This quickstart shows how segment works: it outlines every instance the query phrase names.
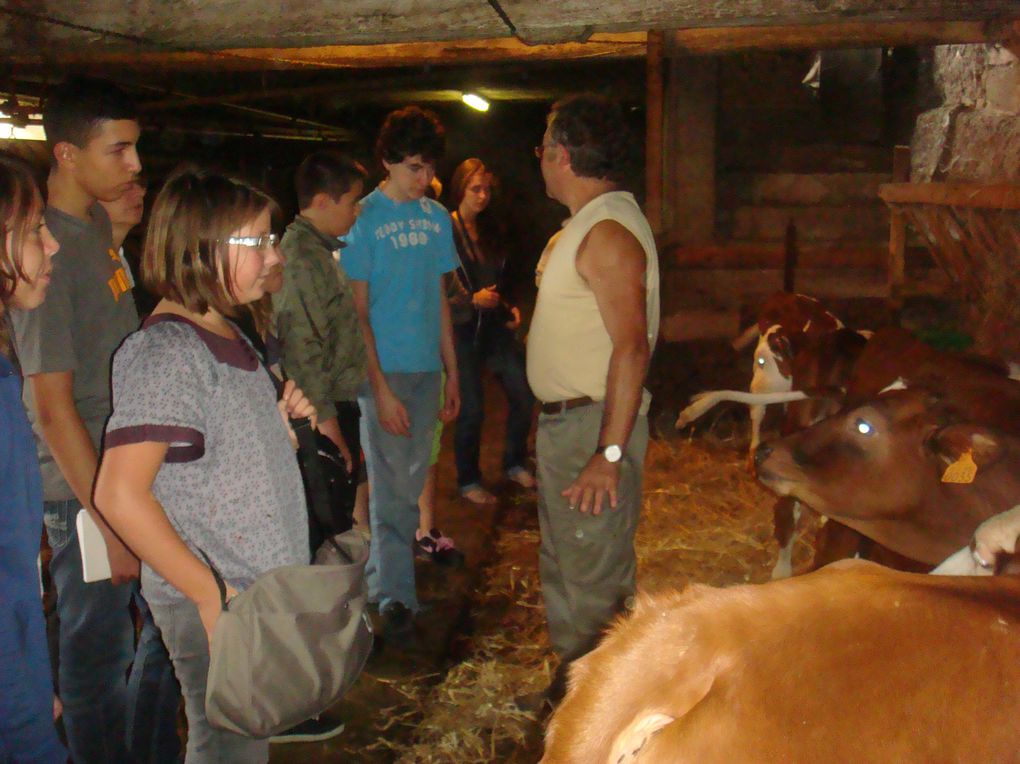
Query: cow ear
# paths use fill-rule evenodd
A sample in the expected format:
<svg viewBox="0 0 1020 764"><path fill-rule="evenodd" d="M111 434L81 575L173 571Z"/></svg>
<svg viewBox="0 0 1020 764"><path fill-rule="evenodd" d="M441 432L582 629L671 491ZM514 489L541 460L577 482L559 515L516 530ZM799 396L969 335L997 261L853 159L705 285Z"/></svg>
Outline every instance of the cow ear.
<svg viewBox="0 0 1020 764"><path fill-rule="evenodd" d="M961 424L940 428L933 436L931 440L932 449L943 461L945 465L956 463L968 453L978 468L987 467L995 463L1003 454L1003 445L997 436L988 429L968 424Z"/></svg>

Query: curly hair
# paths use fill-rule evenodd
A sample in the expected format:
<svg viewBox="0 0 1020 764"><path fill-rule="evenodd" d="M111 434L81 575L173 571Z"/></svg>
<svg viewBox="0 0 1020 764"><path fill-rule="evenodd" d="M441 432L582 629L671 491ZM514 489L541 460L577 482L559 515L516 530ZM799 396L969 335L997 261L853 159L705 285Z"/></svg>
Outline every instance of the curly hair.
<svg viewBox="0 0 1020 764"><path fill-rule="evenodd" d="M386 118L379 134L376 144L376 155L379 160L391 164L399 163L411 156L420 155L425 162L435 162L443 157L445 145L445 129L434 112L412 105L390 113Z"/></svg>
<svg viewBox="0 0 1020 764"><path fill-rule="evenodd" d="M610 98L596 94L586 93L567 97L555 103L548 118L551 138L566 149L574 172L578 176L622 182L633 159L633 142L620 105Z"/></svg>

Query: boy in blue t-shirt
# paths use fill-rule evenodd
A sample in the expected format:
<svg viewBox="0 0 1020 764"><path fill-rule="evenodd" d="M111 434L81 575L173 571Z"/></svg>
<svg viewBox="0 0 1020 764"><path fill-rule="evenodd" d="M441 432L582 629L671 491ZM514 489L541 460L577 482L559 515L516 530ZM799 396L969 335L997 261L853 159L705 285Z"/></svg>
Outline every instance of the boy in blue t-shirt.
<svg viewBox="0 0 1020 764"><path fill-rule="evenodd" d="M395 644L412 634L414 612L418 609L412 551L418 526L418 501L427 473L437 414L445 423L456 418L459 408L459 386L448 307L441 277L457 267L449 215L442 205L425 197L444 147L444 129L434 114L413 106L388 114L378 137L375 151L388 177L362 201L362 212L347 238L342 257L345 270L352 281L354 300L367 350L368 380L359 391L362 437L370 484L371 551L367 573L370 600L379 603L384 632ZM440 371L445 368L447 377L443 387ZM440 387L445 401L440 412Z"/></svg>

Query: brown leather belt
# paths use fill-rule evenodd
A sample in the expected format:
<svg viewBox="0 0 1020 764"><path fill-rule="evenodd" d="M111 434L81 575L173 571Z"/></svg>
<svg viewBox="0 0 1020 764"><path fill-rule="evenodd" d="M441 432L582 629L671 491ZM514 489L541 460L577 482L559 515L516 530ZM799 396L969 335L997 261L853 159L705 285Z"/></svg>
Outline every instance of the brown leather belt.
<svg viewBox="0 0 1020 764"><path fill-rule="evenodd" d="M542 403L540 409L543 414L558 414L576 408L593 404L595 401L588 396L583 396L577 398L561 401Z"/></svg>

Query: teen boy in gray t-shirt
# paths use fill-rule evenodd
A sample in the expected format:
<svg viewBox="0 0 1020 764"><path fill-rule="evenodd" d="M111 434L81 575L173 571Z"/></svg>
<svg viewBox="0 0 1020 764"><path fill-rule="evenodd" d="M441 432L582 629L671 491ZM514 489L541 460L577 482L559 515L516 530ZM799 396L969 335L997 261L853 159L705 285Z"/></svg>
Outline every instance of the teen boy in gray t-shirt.
<svg viewBox="0 0 1020 764"><path fill-rule="evenodd" d="M25 378L26 403L38 440L44 478L44 519L53 556L48 568L56 590L59 621L59 686L70 753L77 764L175 760L179 746L174 725L178 696L162 641L150 638L151 620L144 625L141 643L154 649L135 653L135 628L128 606L138 587L139 561L107 527L92 506L92 488L98 463L100 434L111 409L109 377L111 356L124 337L138 326L128 277L112 244L111 222L97 200L112 201L125 194L141 169L136 146L140 134L135 105L111 84L88 80L71 80L49 92L44 108L44 123L51 163L45 221L60 245L60 256L54 259L49 299L37 312L12 314L16 350ZM105 536L112 574L111 580L84 583L75 525L76 516L82 507L88 509ZM158 677L159 688L148 687L150 676ZM124 680L129 666L132 670L130 684Z"/></svg>

